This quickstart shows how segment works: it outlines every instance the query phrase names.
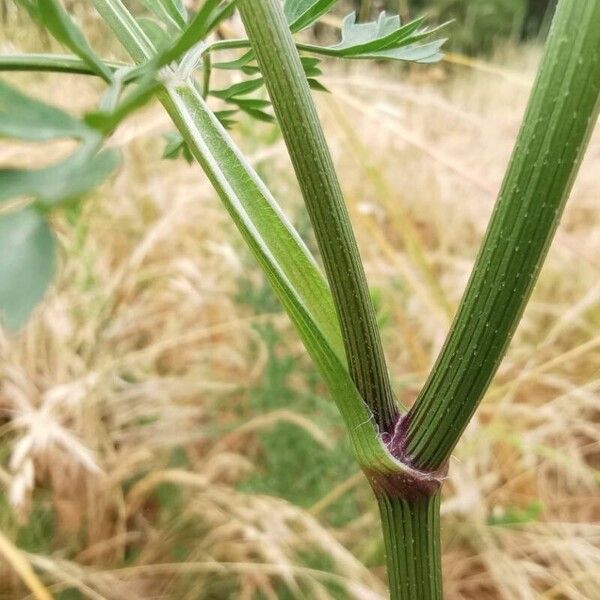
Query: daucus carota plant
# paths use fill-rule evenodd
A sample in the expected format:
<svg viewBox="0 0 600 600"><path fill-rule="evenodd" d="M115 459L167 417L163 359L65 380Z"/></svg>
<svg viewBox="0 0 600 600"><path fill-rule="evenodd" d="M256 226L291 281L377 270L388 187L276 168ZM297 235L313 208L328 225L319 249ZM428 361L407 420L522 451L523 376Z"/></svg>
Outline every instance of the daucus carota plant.
<svg viewBox="0 0 600 600"><path fill-rule="evenodd" d="M495 373L531 293L594 126L600 105L600 0L563 0L559 5L530 100L490 224L450 332L423 390L409 411L399 405L394 397L374 313L352 226L309 88L319 89L319 57L430 62L439 60L441 44L419 20L404 24L396 17L382 14L376 22L359 23L352 14L343 21L341 42L325 47L299 41L292 35L309 27L332 8L336 0L205 0L195 15L188 14L179 0L144 0L155 20L136 18L120 0L93 0L98 12L134 61L130 65L99 59L58 0L20 0L20 4L72 54L0 56L1 70L38 70L96 75L108 84L97 110L80 119L27 97L4 83L0 84L0 136L32 141L66 138L79 140L78 148L66 159L38 170L0 169L0 201L16 199L0 218L0 304L7 326L19 327L41 296L53 271L54 239L47 216L105 179L118 164L118 153L102 147L107 136L135 109L156 95L179 130L168 139L167 157L182 155L200 164L265 273L323 377L345 421L355 456L373 488L381 513L392 599L441 599L440 492L451 453ZM226 131L239 111L259 120L276 120L281 129L317 239L325 274ZM248 38L216 40L209 34L238 9ZM247 78L222 90L211 87L214 70L240 70ZM254 94L265 84L270 101ZM213 97L227 108L213 109ZM222 52L226 50L238 52L233 59Z"/></svg>

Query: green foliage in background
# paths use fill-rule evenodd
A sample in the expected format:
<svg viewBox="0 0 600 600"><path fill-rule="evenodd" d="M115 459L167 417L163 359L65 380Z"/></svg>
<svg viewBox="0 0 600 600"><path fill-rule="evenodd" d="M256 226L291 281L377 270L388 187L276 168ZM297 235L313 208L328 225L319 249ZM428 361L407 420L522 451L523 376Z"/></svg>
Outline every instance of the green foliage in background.
<svg viewBox="0 0 600 600"><path fill-rule="evenodd" d="M317 388L318 378L315 369L304 363L305 368L299 369L299 358L288 352L282 352L282 337L272 326L260 327L260 333L268 347L269 359L259 385L250 392L249 407L252 415L259 415L293 406L296 413L302 414L319 424L319 428L330 437L331 448L324 448L306 431L294 424L283 422L258 433L263 467L244 484L243 489L253 493L275 495L307 509L325 496L331 489L355 473L356 467L343 428L343 424L335 407ZM331 507L330 514L333 525L341 525L359 515L353 495L346 495ZM296 383L292 382L292 376L296 378L302 374L307 391L300 392Z"/></svg>
<svg viewBox="0 0 600 600"><path fill-rule="evenodd" d="M476 55L487 55L500 43L508 41L517 42L522 40L545 36L556 1L552 0L387 0L383 3L374 1L372 10L378 10L384 6L388 11L409 10L411 16L424 14L439 22L453 20L448 46L449 50Z"/></svg>
<svg viewBox="0 0 600 600"><path fill-rule="evenodd" d="M475 2L463 0L434 0L426 3L425 10L439 18L447 20L453 19L451 42L451 49L473 54L489 53L500 40L519 40L525 15L526 8L524 0L479 0Z"/></svg>

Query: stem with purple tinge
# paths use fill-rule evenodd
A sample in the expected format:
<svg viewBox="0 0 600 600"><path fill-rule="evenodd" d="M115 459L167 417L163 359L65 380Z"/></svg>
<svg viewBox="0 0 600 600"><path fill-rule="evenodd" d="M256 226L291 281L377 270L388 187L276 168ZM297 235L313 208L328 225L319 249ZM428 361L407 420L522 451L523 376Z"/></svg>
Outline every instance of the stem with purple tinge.
<svg viewBox="0 0 600 600"><path fill-rule="evenodd" d="M494 213L463 300L446 343L428 381L409 415L400 417L390 391L389 381L362 266L333 165L294 43L278 0L239 0L239 8L275 110L313 224L340 319L350 371L364 401L373 412L375 423L390 454L398 461L396 470L380 471L362 463L378 500L384 533L392 600L438 600L442 598L439 522L440 489L452 451L487 388L505 352L535 283L599 112L600 83L600 0L561 0L524 121Z"/></svg>
<svg viewBox="0 0 600 600"><path fill-rule="evenodd" d="M441 600L441 558L439 544L439 491L445 472L443 467L430 472L414 468L403 460L404 421L394 400L365 275L341 190L297 50L278 0L240 0L238 6L281 128L315 232L338 313L350 372L363 399L372 412L376 428L391 457L397 461L392 469L364 461L361 465L375 493L380 510L386 548L391 597L395 600Z"/></svg>

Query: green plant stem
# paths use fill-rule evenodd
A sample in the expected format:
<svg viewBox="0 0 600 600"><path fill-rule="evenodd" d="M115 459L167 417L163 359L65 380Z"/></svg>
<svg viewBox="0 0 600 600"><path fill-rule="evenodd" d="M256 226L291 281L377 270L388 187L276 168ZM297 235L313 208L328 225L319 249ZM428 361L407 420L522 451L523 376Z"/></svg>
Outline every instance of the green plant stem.
<svg viewBox="0 0 600 600"><path fill-rule="evenodd" d="M202 76L203 74L202 95L205 100L208 96L210 91L210 84L212 69L212 64L211 57L210 53L206 53L202 58L203 63Z"/></svg>
<svg viewBox="0 0 600 600"><path fill-rule="evenodd" d="M372 4L371 0L361 0L359 14L358 18L359 22L363 22L368 21L371 11L371 4Z"/></svg>
<svg viewBox="0 0 600 600"><path fill-rule="evenodd" d="M440 491L430 496L401 498L383 493L376 495L382 523L391 600L442 600L442 591L440 529Z"/></svg>
<svg viewBox="0 0 600 600"><path fill-rule="evenodd" d="M403 22L406 22L410 20L410 7L409 0L399 0L399 4L398 11L399 9L399 14Z"/></svg>
<svg viewBox="0 0 600 600"><path fill-rule="evenodd" d="M418 231L396 196L396 193L389 181L384 177L377 163L377 156L372 153L367 143L363 142L348 119L337 106L332 105L332 111L337 122L347 138L350 151L355 154L358 162L366 177L370 179L380 200L388 210L396 233L401 236L406 252L426 284L421 293L425 302L429 303L436 312L440 313L445 322L449 321L453 314L454 310L438 280L436 274L425 253L422 241Z"/></svg>
<svg viewBox="0 0 600 600"><path fill-rule="evenodd" d="M414 466L425 470L433 469L446 462L479 403L499 365L528 300L544 260L597 118L600 105L600 0L562 0L558 7L539 72L493 215L460 306L444 346L428 380L407 419L406 454Z"/></svg>
<svg viewBox="0 0 600 600"><path fill-rule="evenodd" d="M306 347L323 377L347 425L353 450L358 462L372 480L412 478L419 485L431 485L430 478L403 466L392 458L378 436L369 409L362 399L344 364L344 349L332 295L311 256L265 187L206 104L195 81L172 74L159 93L159 97L218 193L295 325ZM96 6L122 44L138 63L151 59L152 51L147 49L144 34L120 0L93 0Z"/></svg>
<svg viewBox="0 0 600 600"><path fill-rule="evenodd" d="M104 21L117 37L120 42L136 63L142 63L152 58L157 52L151 41L141 28L138 23L129 12L121 0L93 0L94 6Z"/></svg>
<svg viewBox="0 0 600 600"><path fill-rule="evenodd" d="M240 0L238 6L249 38L256 56L290 155L317 239L340 321L350 373L362 397L372 412L376 423L381 431L390 431L397 420L398 409L394 400L373 306L358 249L340 187L299 56L279 0Z"/></svg>
<svg viewBox="0 0 600 600"><path fill-rule="evenodd" d="M364 273L340 188L296 48L278 0L240 0L239 7L288 148L319 243L341 323L348 364L357 388L373 413L380 431L391 431L398 421L397 409L391 393L387 371ZM391 470L384 462L366 468L362 465L377 496L383 527L392 600L441 600L441 561L439 535L439 502L440 474L418 473L409 475L398 462Z"/></svg>

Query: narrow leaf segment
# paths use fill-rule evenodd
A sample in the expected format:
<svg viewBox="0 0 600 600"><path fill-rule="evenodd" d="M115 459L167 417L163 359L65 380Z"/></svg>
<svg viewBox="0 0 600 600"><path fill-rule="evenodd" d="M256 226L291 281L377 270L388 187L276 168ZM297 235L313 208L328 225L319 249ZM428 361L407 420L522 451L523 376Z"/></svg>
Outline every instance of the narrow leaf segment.
<svg viewBox="0 0 600 600"><path fill-rule="evenodd" d="M111 80L111 71L93 51L82 32L76 25L58 0L18 0L20 4L24 6L31 16L52 34L55 39L75 53L95 73L108 82Z"/></svg>
<svg viewBox="0 0 600 600"><path fill-rule="evenodd" d="M285 0L283 10L292 32L297 32L309 27L324 14L328 12L338 0Z"/></svg>
<svg viewBox="0 0 600 600"><path fill-rule="evenodd" d="M28 141L44 141L61 138L70 138L83 139L89 136L90 130L80 121L62 110L31 98L0 80L0 138L15 138Z"/></svg>

